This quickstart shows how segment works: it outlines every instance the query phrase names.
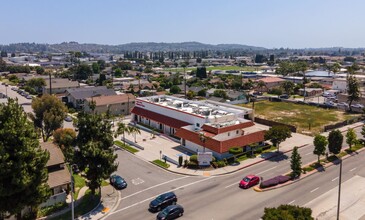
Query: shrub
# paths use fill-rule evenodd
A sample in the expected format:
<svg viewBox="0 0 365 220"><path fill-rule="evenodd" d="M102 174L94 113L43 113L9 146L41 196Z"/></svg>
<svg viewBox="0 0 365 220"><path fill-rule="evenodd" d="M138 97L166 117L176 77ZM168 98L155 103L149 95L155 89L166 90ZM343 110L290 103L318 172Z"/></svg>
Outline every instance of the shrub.
<svg viewBox="0 0 365 220"><path fill-rule="evenodd" d="M286 176L280 175L262 182L261 183L260 187L263 188L271 187L272 186L276 186L276 185L284 183L290 180L291 178L290 176Z"/></svg>
<svg viewBox="0 0 365 220"><path fill-rule="evenodd" d="M179 161L179 166L182 166L183 162L183 157L181 156L179 156L179 160L178 163Z"/></svg>
<svg viewBox="0 0 365 220"><path fill-rule="evenodd" d="M194 161L189 161L187 165L189 169L190 168L197 168L198 167L198 163Z"/></svg>
<svg viewBox="0 0 365 220"><path fill-rule="evenodd" d="M219 168L226 166L226 163L223 161L218 161L217 164Z"/></svg>
<svg viewBox="0 0 365 220"><path fill-rule="evenodd" d="M214 168L218 168L219 167L217 162L211 162L211 164Z"/></svg>
<svg viewBox="0 0 365 220"><path fill-rule="evenodd" d="M185 159L184 162L184 167L187 167L188 166L189 160Z"/></svg>
<svg viewBox="0 0 365 220"><path fill-rule="evenodd" d="M243 152L243 148L239 147L232 147L234 148L230 148L229 151L230 154L236 155Z"/></svg>
<svg viewBox="0 0 365 220"><path fill-rule="evenodd" d="M189 159L190 162L196 162L197 163L198 162L197 155L191 155Z"/></svg>
<svg viewBox="0 0 365 220"><path fill-rule="evenodd" d="M263 148L259 148L255 150L255 153L260 154L261 154L263 150L261 149Z"/></svg>

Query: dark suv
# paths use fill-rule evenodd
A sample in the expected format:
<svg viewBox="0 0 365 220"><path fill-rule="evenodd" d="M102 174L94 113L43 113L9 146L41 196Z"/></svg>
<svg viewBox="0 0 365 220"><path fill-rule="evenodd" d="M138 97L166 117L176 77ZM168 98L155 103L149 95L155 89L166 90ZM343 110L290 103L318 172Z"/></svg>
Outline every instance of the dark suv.
<svg viewBox="0 0 365 220"><path fill-rule="evenodd" d="M176 195L172 192L168 192L160 195L156 198L150 202L149 209L150 211L154 212L159 211L170 205L175 205L177 201L177 199Z"/></svg>

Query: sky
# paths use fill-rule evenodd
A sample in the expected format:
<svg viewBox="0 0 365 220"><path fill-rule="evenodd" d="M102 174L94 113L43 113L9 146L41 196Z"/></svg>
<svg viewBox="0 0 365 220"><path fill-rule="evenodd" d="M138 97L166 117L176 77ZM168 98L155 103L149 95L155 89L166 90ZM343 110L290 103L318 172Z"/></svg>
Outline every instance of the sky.
<svg viewBox="0 0 365 220"><path fill-rule="evenodd" d="M93 43L115 45L136 42L182 42L193 41L212 44L226 44L230 43L264 47L269 48L307 48L330 47L365 47L365 0L213 0L61 0L7 0L0 4L1 17L0 22L0 44L27 42L44 43L57 43L73 41L81 43Z"/></svg>

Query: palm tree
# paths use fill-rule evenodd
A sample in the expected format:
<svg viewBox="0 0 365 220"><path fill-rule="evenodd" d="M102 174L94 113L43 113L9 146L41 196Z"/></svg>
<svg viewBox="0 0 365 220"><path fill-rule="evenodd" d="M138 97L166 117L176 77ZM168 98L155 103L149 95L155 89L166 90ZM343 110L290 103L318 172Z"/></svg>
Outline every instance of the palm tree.
<svg viewBox="0 0 365 220"><path fill-rule="evenodd" d="M137 143L136 139L136 135L139 134L141 134L141 132L139 128L137 127L132 126L128 126L128 127L130 134L133 134L135 143Z"/></svg>
<svg viewBox="0 0 365 220"><path fill-rule="evenodd" d="M122 122L119 122L117 125L118 127L114 134L115 138L121 134L123 135L123 142L125 146L125 133L130 134L131 134L130 126L126 126L126 124Z"/></svg>
<svg viewBox="0 0 365 220"><path fill-rule="evenodd" d="M267 87L265 83L266 82L264 82L260 80L255 83L257 83L257 87L258 87L260 92L263 92L262 88L264 88L264 86L267 90Z"/></svg>

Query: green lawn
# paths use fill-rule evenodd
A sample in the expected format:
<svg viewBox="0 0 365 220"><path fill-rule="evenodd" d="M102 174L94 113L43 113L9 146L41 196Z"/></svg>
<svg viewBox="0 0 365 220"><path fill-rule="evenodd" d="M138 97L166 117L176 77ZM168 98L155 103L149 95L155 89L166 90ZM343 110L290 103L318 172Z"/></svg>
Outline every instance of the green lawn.
<svg viewBox="0 0 365 220"><path fill-rule="evenodd" d="M170 165L162 161L157 159L157 160L152 161L152 163L153 163L161 167L165 168L169 168Z"/></svg>
<svg viewBox="0 0 365 220"><path fill-rule="evenodd" d="M117 140L113 142L115 143L113 144L117 145L117 146L122 148L134 154L140 151L128 145L123 143L123 142Z"/></svg>
<svg viewBox="0 0 365 220"><path fill-rule="evenodd" d="M97 190L96 195L91 195L91 191L89 190L87 190L84 197L82 199L81 203L76 207L75 208L75 213L74 211L75 217L75 218L87 213L97 206L96 205L100 202L100 192L98 191ZM67 220L71 219L71 211L65 213L64 214L50 219L55 220Z"/></svg>
<svg viewBox="0 0 365 220"><path fill-rule="evenodd" d="M313 106L292 103L282 102L278 102L263 101L259 102L255 102L255 116L287 124L297 126L297 132L305 134L312 135L323 131L324 126L353 118L359 115L354 114L350 114L340 111L333 109L325 109ZM252 108L252 103L239 105L242 106Z"/></svg>
<svg viewBox="0 0 365 220"><path fill-rule="evenodd" d="M79 175L77 174L73 174L75 187L74 199L77 200L79 191L80 191L80 189L86 185L85 179Z"/></svg>

